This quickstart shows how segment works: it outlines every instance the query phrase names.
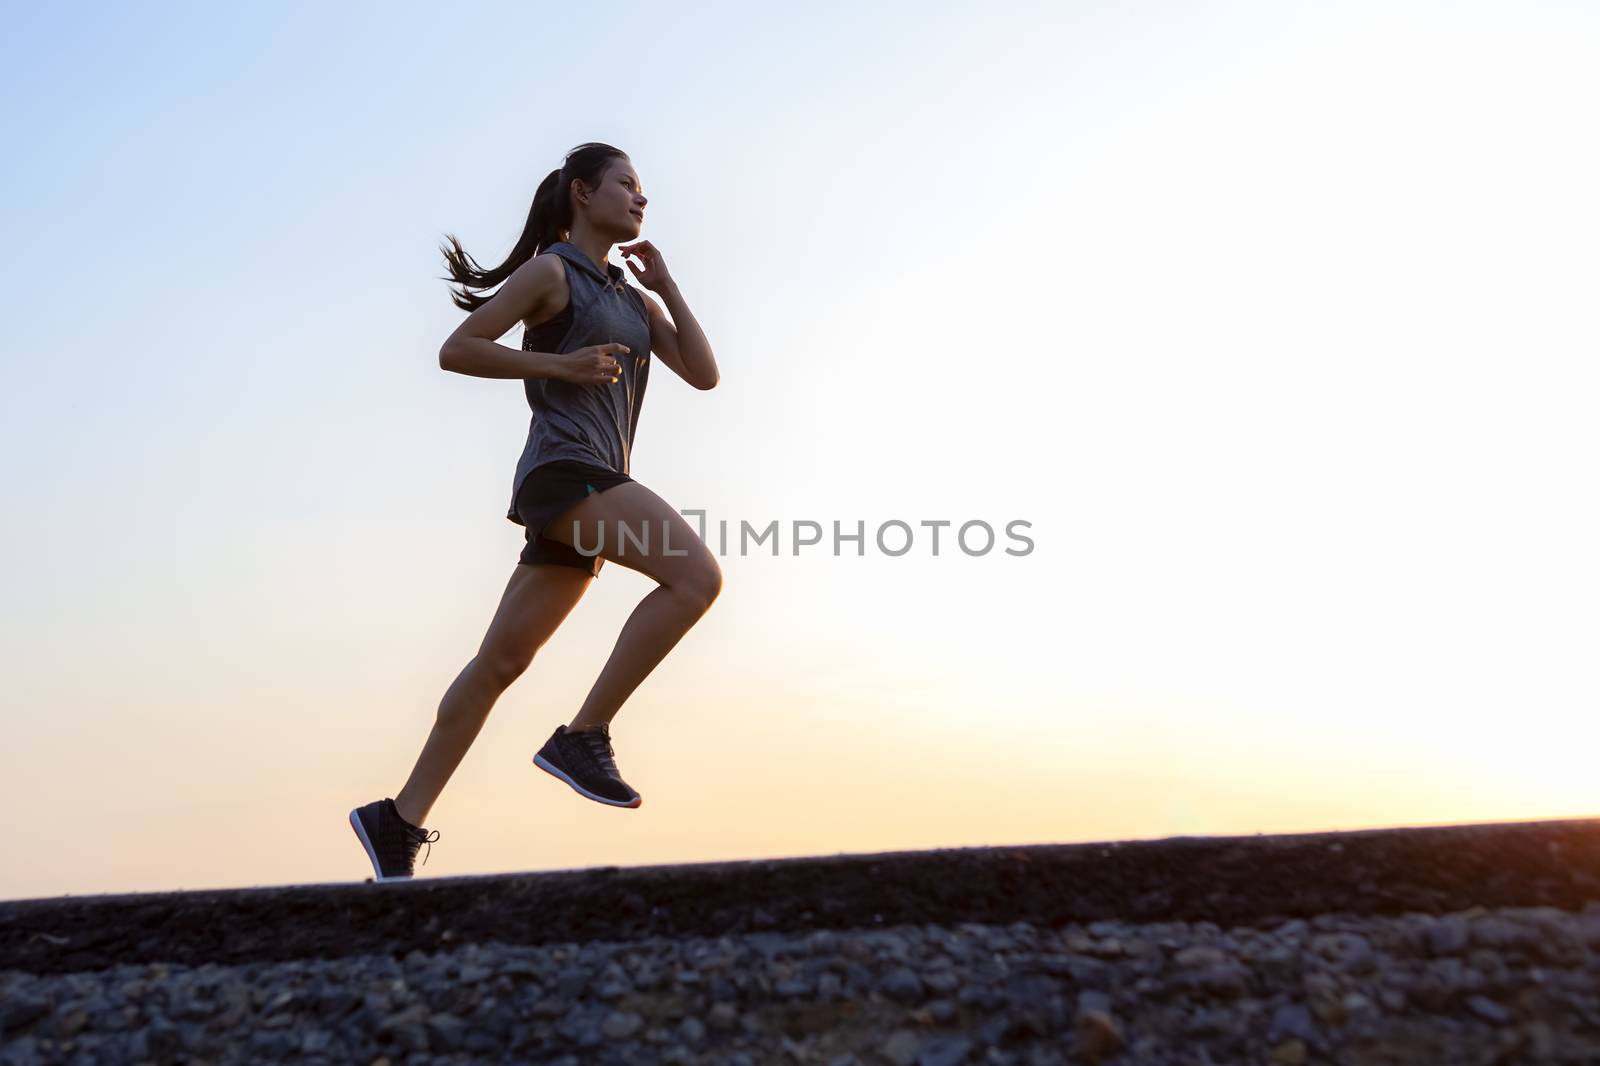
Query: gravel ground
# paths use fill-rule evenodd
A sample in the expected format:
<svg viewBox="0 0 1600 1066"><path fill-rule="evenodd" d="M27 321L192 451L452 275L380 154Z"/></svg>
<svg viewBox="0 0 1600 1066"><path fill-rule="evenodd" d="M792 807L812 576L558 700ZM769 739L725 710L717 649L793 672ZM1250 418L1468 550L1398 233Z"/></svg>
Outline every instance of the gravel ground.
<svg viewBox="0 0 1600 1066"><path fill-rule="evenodd" d="M1543 905L1382 916L1337 913L1224 927L1209 921L902 924L871 928L525 943L489 941L406 954L188 965L154 962L54 973L0 970L0 1063L364 1063L550 1062L567 1064L794 1063L950 1066L960 1063L1255 1064L1340 1063L1393 1066L1600 1062L1600 904L1598 900L1576 912Z"/></svg>

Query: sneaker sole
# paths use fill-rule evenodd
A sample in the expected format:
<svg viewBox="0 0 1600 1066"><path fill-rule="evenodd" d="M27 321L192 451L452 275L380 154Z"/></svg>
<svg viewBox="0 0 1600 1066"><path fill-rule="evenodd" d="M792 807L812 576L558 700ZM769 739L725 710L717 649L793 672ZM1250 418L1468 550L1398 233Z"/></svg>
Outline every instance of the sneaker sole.
<svg viewBox="0 0 1600 1066"><path fill-rule="evenodd" d="M603 804L626 808L638 808L642 801L642 797L636 796L631 801L620 801L598 795L584 788L565 773L546 760L539 753L532 758L535 765L564 782L580 794L587 798Z"/></svg>
<svg viewBox="0 0 1600 1066"><path fill-rule="evenodd" d="M354 809L350 812L349 819L352 828L370 859L374 868L375 880L379 882L411 879L411 875L397 875L385 877L382 873L375 850L362 825L359 815L359 809Z"/></svg>

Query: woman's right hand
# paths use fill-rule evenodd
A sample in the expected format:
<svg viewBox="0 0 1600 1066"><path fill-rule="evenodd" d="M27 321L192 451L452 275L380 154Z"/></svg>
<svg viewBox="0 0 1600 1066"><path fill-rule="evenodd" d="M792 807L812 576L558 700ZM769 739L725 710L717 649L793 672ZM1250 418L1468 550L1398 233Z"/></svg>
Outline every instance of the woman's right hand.
<svg viewBox="0 0 1600 1066"><path fill-rule="evenodd" d="M625 345L613 342L580 348L568 353L555 353L554 376L561 380L576 384L595 385L615 383L619 380L621 369L612 353L617 352L627 353L631 350Z"/></svg>

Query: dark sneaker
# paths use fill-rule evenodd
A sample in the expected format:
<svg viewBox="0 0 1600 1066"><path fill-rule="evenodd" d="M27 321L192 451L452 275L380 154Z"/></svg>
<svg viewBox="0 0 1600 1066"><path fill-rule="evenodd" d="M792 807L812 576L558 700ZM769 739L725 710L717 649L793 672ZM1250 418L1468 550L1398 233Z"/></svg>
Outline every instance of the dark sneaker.
<svg viewBox="0 0 1600 1066"><path fill-rule="evenodd" d="M641 796L622 779L616 765L608 727L570 731L562 724L533 758L535 765L568 784L581 795L604 804L632 808L640 806Z"/></svg>
<svg viewBox="0 0 1600 1066"><path fill-rule="evenodd" d="M404 820L390 797L351 810L349 817L351 826L371 860L377 881L400 880L412 878L417 850L426 843L431 854L431 843L439 838L439 830L427 831Z"/></svg>

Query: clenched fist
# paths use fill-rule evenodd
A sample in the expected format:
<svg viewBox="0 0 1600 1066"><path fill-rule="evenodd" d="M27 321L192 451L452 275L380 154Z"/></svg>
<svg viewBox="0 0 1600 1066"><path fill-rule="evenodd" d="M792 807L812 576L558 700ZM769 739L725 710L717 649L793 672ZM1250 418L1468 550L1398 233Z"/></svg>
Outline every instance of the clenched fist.
<svg viewBox="0 0 1600 1066"><path fill-rule="evenodd" d="M554 377L571 383L591 385L616 383L620 379L621 368L612 353L617 352L627 353L631 351L626 345L614 342L583 347L568 353L556 353Z"/></svg>

